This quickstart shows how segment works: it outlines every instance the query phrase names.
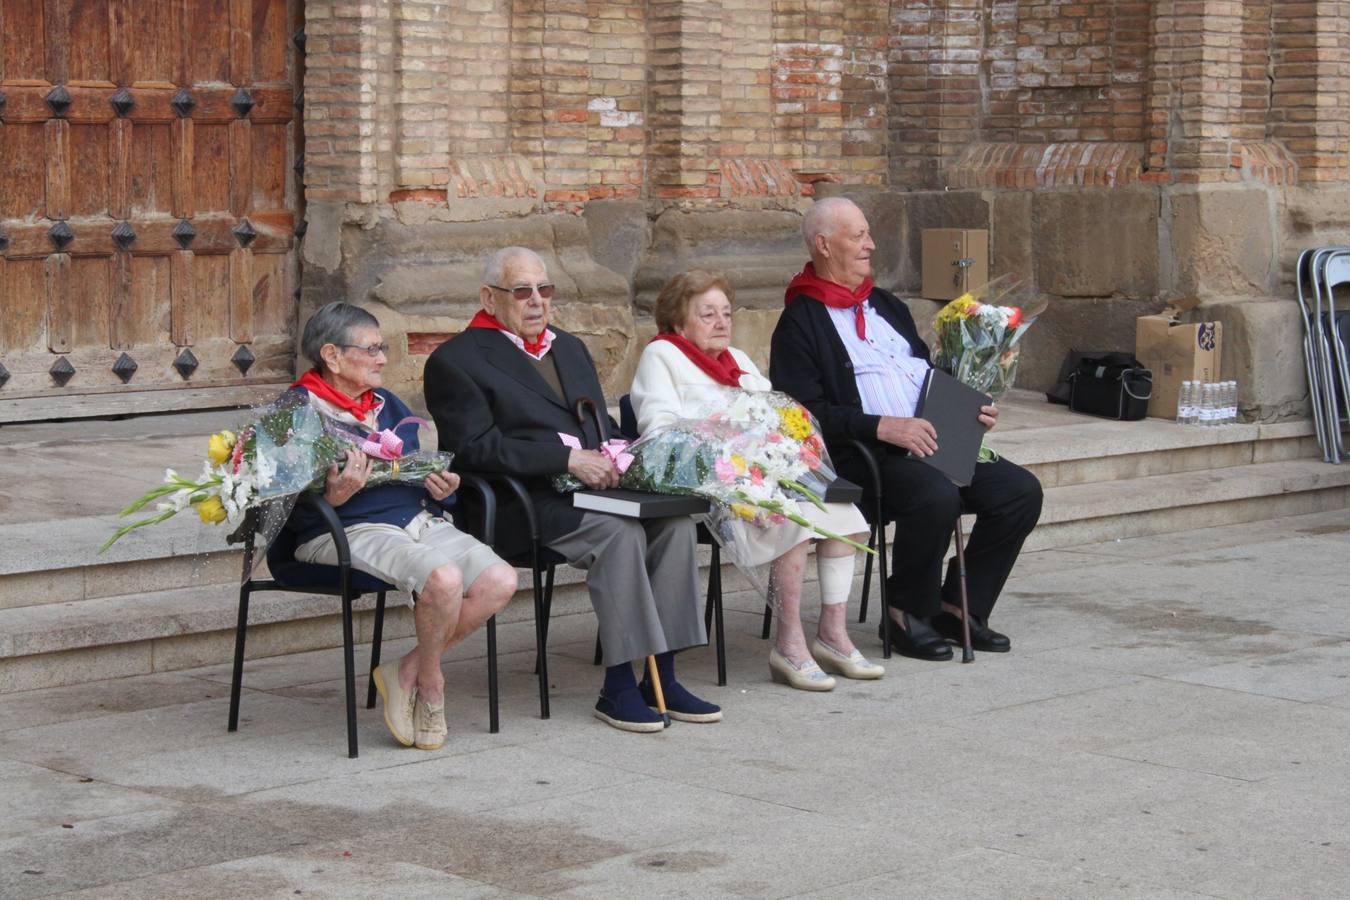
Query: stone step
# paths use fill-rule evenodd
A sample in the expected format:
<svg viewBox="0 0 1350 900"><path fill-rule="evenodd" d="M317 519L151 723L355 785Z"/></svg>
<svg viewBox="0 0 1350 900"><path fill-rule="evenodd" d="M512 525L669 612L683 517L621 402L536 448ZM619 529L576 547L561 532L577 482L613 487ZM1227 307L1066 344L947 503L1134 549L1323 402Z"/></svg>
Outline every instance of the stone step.
<svg viewBox="0 0 1350 900"><path fill-rule="evenodd" d="M225 662L231 658L241 554L224 546L224 527L205 525L187 512L168 524L130 533L102 557L94 552L119 523L110 512L158 477L160 460L186 458L197 452L204 424L194 420L156 423L165 434L154 447L126 440L115 453L96 441L80 449L80 435L25 443L35 459L68 451L67 465L84 465L106 488L54 506L40 483L7 482L11 503L0 519L0 692ZM1023 397L1005 405L1004 424L989 437L992 446L1036 472L1046 489L1046 510L1026 549L1035 550L1350 507L1350 467L1321 464L1310 422L1194 428L1158 420L1124 423L1093 419ZM269 656L341 644L338 605L334 598L260 593L254 601L248 655ZM557 616L588 611L582 573L565 566L558 568L555 608ZM520 572L521 591L502 616L503 623L532 619L528 573ZM390 638L411 634L411 621L399 601L391 600ZM358 637L369 641L371 617L368 598L358 616ZM728 566L723 575L727 592L746 589L746 580Z"/></svg>
<svg viewBox="0 0 1350 900"><path fill-rule="evenodd" d="M1316 461L1297 459L1197 471L1145 476L1116 481L1064 485L1047 488L1042 519L1025 546L1029 550L1058 548L1130 537L1181 532L1195 528L1312 513L1350 506L1350 466L1335 466Z"/></svg>
<svg viewBox="0 0 1350 900"><path fill-rule="evenodd" d="M238 601L238 575L230 582L164 590L143 591L72 601L17 606L0 610L0 693L223 663L232 660ZM251 596L247 656L257 658L341 645L340 604L336 597L262 591ZM554 617L589 612L583 572L564 565L556 569L553 599ZM521 570L519 591L498 618L501 624L534 621L530 572ZM410 636L414 630L404 594L393 593L387 598L386 640ZM358 644L371 640L375 597L360 597L355 607L355 633ZM725 592L747 589L747 580L728 567L723 576ZM700 547L701 585L706 585L710 551Z"/></svg>
<svg viewBox="0 0 1350 900"><path fill-rule="evenodd" d="M1034 473L1046 488L1215 469L1274 461L1321 459L1311 423L1301 421L1270 424L1238 424L1207 428L1180 425L1159 419L1147 419L1135 422L1094 421L1090 428L1084 427L1081 416L1066 413L1072 420L1044 427L997 430L989 434L988 445Z"/></svg>
<svg viewBox="0 0 1350 900"><path fill-rule="evenodd" d="M234 582L168 590L148 591L0 610L0 693L126 675L173 670L228 661L232 655L237 596ZM1027 551L1078 546L1097 542L1345 508L1350 502L1350 466L1329 466L1316 461L1294 460L1048 488L1042 521L1028 542ZM249 657L261 657L339 645L341 631L335 598L263 592L251 604ZM555 616L588 611L582 573L564 565L556 571ZM528 573L521 571L521 591L500 618L504 624L532 618ZM411 621L399 595L393 595L386 634L390 639L411 634ZM358 604L357 640L370 640L373 598L366 597ZM725 591L744 590L745 579L728 566L724 572ZM706 580L707 548L703 548L703 576Z"/></svg>
<svg viewBox="0 0 1350 900"><path fill-rule="evenodd" d="M0 610L0 693L223 663L232 659L238 600L237 586L229 584L207 585ZM262 591L251 596L247 657L260 658L341 645L340 603L335 597ZM590 608L579 578L565 577L561 568L554 596L555 615L574 614ZM384 636L390 640L413 634L412 620L402 594L389 595ZM371 641L375 598L371 594L357 600L354 622L357 644ZM522 591L499 616L499 622L533 621L530 593Z"/></svg>

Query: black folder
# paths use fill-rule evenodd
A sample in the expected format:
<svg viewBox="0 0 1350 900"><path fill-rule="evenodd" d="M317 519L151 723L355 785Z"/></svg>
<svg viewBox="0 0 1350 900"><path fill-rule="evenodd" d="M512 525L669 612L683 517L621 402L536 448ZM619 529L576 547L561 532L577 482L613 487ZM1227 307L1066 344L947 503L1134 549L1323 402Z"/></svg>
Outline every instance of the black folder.
<svg viewBox="0 0 1350 900"><path fill-rule="evenodd" d="M574 507L608 513L625 517L645 519L706 513L710 507L709 501L700 497L688 495L664 494L630 489L609 489L605 490L583 490L572 493Z"/></svg>
<svg viewBox="0 0 1350 900"><path fill-rule="evenodd" d="M937 451L929 456L915 458L939 470L958 486L968 486L971 482L986 429L979 419L981 408L991 402L989 396L966 385L940 369L931 368L923 384L914 416L930 421L937 434Z"/></svg>
<svg viewBox="0 0 1350 900"><path fill-rule="evenodd" d="M841 477L837 477L827 488L822 497L823 502L856 503L862 500L863 490L861 486Z"/></svg>

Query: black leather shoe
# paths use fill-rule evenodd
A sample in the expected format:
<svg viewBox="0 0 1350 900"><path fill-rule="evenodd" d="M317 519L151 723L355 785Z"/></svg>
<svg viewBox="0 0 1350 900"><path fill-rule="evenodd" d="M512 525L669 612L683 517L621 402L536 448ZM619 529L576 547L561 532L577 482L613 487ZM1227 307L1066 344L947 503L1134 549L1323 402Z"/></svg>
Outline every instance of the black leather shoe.
<svg viewBox="0 0 1350 900"><path fill-rule="evenodd" d="M904 629L892 620L890 630L891 649L903 656L917 659L933 661L945 661L953 658L953 652L939 633L933 630L928 623L907 613L902 613L905 623ZM879 633L883 640L885 635L885 622L880 624Z"/></svg>
<svg viewBox="0 0 1350 900"><path fill-rule="evenodd" d="M973 649L985 652L1009 652L1011 646L1010 639L1005 635L989 628L972 615L970 621L971 644ZM963 643L961 622L960 618L944 611L933 618L932 627L945 639L959 645Z"/></svg>

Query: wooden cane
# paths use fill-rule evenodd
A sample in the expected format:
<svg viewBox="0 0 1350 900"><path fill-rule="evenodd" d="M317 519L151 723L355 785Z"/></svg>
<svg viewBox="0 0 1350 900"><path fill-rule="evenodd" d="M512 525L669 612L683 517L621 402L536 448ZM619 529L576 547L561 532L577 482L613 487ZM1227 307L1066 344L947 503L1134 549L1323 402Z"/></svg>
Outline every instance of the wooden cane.
<svg viewBox="0 0 1350 900"><path fill-rule="evenodd" d="M962 635L963 640L962 663L972 663L974 659L970 630L966 572L963 547L964 543L963 532L960 516L958 515L955 528L955 536L960 588Z"/></svg>
<svg viewBox="0 0 1350 900"><path fill-rule="evenodd" d="M648 655L647 660L648 674L653 688L658 712L661 716L665 728L670 727L671 721L666 708L663 690L654 655Z"/></svg>

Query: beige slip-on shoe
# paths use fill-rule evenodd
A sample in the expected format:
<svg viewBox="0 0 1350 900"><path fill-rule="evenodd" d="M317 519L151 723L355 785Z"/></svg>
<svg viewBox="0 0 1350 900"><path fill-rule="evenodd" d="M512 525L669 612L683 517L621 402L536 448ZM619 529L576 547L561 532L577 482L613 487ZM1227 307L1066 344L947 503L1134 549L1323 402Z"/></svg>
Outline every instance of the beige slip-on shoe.
<svg viewBox="0 0 1350 900"><path fill-rule="evenodd" d="M774 648L770 653L769 662L771 677L774 682L786 684L796 689L807 691L823 692L833 690L836 684L835 679L823 671L813 659L809 659L799 667L795 665Z"/></svg>
<svg viewBox="0 0 1350 900"><path fill-rule="evenodd" d="M822 669L828 672L852 679L869 680L881 678L885 673L884 667L868 660L856 648L847 656L816 637L810 646L809 650Z"/></svg>
<svg viewBox="0 0 1350 900"><path fill-rule="evenodd" d="M414 718L415 691L407 691L401 685L399 679L399 660L392 660L381 664L372 675L383 704L384 720L394 738L403 746L413 746L415 733Z"/></svg>

